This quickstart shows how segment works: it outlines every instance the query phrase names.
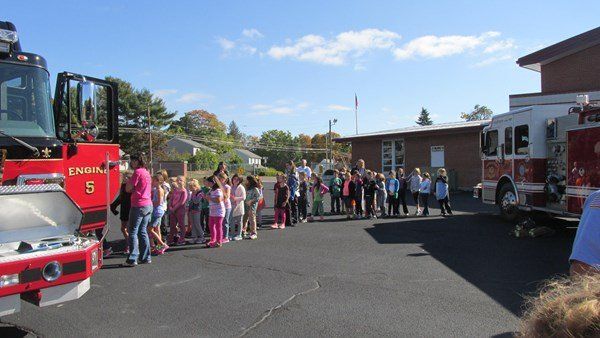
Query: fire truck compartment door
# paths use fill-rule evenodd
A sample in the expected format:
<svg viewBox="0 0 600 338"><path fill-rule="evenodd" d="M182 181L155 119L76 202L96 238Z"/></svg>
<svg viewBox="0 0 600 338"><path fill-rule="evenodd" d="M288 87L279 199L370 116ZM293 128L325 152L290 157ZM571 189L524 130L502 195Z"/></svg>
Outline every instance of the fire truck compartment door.
<svg viewBox="0 0 600 338"><path fill-rule="evenodd" d="M37 240L74 234L79 228L82 218L82 212L76 204L70 199L59 185L53 184L46 185L0 186L0 244L27 241Z"/></svg>

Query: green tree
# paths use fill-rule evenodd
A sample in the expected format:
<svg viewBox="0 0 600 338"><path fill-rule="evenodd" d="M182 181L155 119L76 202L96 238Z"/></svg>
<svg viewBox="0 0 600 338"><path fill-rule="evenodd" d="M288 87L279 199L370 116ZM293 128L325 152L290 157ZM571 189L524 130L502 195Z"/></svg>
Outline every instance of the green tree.
<svg viewBox="0 0 600 338"><path fill-rule="evenodd" d="M153 157L157 159L161 159L166 157L165 147L168 137L160 132L170 124L176 112L168 111L164 102L161 98L153 96L151 92L146 89L136 89L128 82L119 78L113 77L106 77L107 80L117 83L119 92L118 103L119 127L136 129L145 128L144 132L132 130L120 130L120 141L121 147L127 154L143 153L149 153L149 137L147 133L148 123L148 107L150 110L150 122L152 131L152 143Z"/></svg>
<svg viewBox="0 0 600 338"><path fill-rule="evenodd" d="M209 151L198 151L195 155L191 156L189 160L192 163L196 164L200 169L204 170L208 170L213 169L217 166L219 162L221 157L217 154Z"/></svg>
<svg viewBox="0 0 600 338"><path fill-rule="evenodd" d="M462 112L460 116L460 117L466 121L486 120L491 118L493 114L493 111L486 106L481 106L483 105L476 104L471 112L469 113Z"/></svg>
<svg viewBox="0 0 600 338"><path fill-rule="evenodd" d="M241 142L245 137L246 136L242 133L237 125L233 119L229 124L227 133L230 138L236 141Z"/></svg>
<svg viewBox="0 0 600 338"><path fill-rule="evenodd" d="M226 143L229 141L233 141L228 137L226 125L219 121L216 115L205 110L193 110L186 113L181 117L170 125L168 131L175 133L181 133L202 138L198 141L214 149L216 149L219 154L225 154L232 149L232 145Z"/></svg>
<svg viewBox="0 0 600 338"><path fill-rule="evenodd" d="M294 146L294 138L289 131L275 130L269 130L262 133L259 141L261 145L267 145L271 149L264 149L258 148L253 150L256 154L267 158L267 166L280 170L285 170L285 163L290 160L295 160L302 154L298 151L291 151L288 149L276 149L279 148L285 147L289 148Z"/></svg>
<svg viewBox="0 0 600 338"><path fill-rule="evenodd" d="M227 163L231 165L242 165L243 163L243 159L236 153L232 151L232 152L229 153L227 157Z"/></svg>
<svg viewBox="0 0 600 338"><path fill-rule="evenodd" d="M416 122L417 125L424 126L431 125L434 123L433 122L430 117L430 115L427 109L423 107L422 107L421 111Z"/></svg>

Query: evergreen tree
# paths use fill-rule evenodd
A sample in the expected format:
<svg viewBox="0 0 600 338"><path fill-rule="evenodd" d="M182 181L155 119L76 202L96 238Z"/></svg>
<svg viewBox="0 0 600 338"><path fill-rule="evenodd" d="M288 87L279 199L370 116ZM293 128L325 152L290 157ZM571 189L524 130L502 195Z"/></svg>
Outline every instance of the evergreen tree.
<svg viewBox="0 0 600 338"><path fill-rule="evenodd" d="M228 136L230 136L233 140L238 141L242 141L244 138L244 134L242 133L237 125L234 120L232 120L229 125L228 128Z"/></svg>
<svg viewBox="0 0 600 338"><path fill-rule="evenodd" d="M422 126L431 125L434 123L433 122L430 117L430 115L427 109L423 107L418 117L416 124Z"/></svg>

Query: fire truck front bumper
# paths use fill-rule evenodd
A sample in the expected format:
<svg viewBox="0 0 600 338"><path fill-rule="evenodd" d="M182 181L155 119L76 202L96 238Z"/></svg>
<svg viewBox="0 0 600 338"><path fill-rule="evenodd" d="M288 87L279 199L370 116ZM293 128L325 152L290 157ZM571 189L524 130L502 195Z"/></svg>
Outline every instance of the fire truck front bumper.
<svg viewBox="0 0 600 338"><path fill-rule="evenodd" d="M38 306L49 306L80 298L84 294L90 289L90 277L102 266L102 251L100 243L95 240L87 240L87 244L82 247L65 248L43 252L39 252L20 256L27 256L12 260L0 260L0 317L21 311L20 310L22 299Z"/></svg>

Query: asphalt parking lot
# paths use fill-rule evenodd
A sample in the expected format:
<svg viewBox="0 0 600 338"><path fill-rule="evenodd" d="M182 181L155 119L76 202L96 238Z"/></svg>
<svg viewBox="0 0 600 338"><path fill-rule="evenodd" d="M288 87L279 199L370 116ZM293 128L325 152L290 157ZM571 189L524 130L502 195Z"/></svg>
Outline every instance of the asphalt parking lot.
<svg viewBox="0 0 600 338"><path fill-rule="evenodd" d="M524 295L531 294L542 280L568 271L567 261L575 231L566 228L550 238L516 239L506 235L511 227L497 216L494 209L480 204L467 194L453 196L455 217L442 219L436 207L429 218L417 218L347 221L341 216L328 216L325 222L308 223L283 230L260 230L259 240L230 243L219 249L207 249L194 245L175 248L164 256L156 257L151 265L142 265L135 268L121 268L124 257L118 254L105 260L104 268L92 277L92 289L79 300L46 308L24 304L21 313L1 318L0 336L86 337L91 336L378 336L506 336L516 330ZM121 247L116 222L110 235L116 247ZM272 219L272 210L268 210L266 220Z"/></svg>

